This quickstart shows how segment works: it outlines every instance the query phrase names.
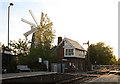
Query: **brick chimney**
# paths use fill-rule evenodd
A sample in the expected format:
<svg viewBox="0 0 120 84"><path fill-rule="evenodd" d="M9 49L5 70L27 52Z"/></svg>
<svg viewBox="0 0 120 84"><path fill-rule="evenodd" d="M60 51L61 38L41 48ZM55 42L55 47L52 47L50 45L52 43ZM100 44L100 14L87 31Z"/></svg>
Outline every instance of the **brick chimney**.
<svg viewBox="0 0 120 84"><path fill-rule="evenodd" d="M62 37L58 37L58 44L62 41Z"/></svg>
<svg viewBox="0 0 120 84"><path fill-rule="evenodd" d="M59 63L61 63L63 58L64 58L64 50L63 45L64 47L64 42L60 45L59 46L57 49L58 62ZM58 44L62 41L62 37L58 37Z"/></svg>

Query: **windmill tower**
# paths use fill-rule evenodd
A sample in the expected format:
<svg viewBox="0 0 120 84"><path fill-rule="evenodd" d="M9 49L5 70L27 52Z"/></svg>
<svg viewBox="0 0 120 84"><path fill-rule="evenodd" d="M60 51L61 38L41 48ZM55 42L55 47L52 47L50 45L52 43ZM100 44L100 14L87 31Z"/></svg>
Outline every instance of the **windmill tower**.
<svg viewBox="0 0 120 84"><path fill-rule="evenodd" d="M41 14L40 25L38 22L31 10L29 10L29 12L31 15L35 23L35 24L29 21L22 18L21 17L21 21L26 23L30 25L31 28L32 29L23 34L27 39L27 35L28 36L31 34L33 34L32 38L32 42L33 46L37 45L39 42L40 41L42 40L42 35L41 34L45 32L46 30L47 32L47 27L50 26L52 26L52 22L45 25L43 25L43 21L44 17L43 18L44 14L44 13ZM36 37L39 36L38 38ZM41 32L41 30L42 30L42 31Z"/></svg>

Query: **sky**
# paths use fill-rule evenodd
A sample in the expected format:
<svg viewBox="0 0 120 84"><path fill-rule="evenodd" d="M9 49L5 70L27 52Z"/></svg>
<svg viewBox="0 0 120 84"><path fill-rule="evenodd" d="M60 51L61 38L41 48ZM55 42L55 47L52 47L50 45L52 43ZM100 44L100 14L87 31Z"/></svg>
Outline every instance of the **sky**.
<svg viewBox="0 0 120 84"><path fill-rule="evenodd" d="M90 44L95 44L98 42L105 42L106 45L110 45L110 47L113 47L114 53L115 54L118 60L118 4L119 0L33 0L1 0L0 3L0 42L3 44L7 45L8 34L7 30L8 28L7 23L8 25L8 7L10 2L14 3L15 4L11 7L10 8L10 40L14 40L16 41L20 38L25 39L24 35L23 34L31 29L29 25L21 21L21 18L23 18L34 23L35 23L30 14L29 11L31 9L34 14L34 15L37 19L40 24L41 11L42 12L47 13L48 16L53 23L53 29L55 29L56 33L55 32L56 37L53 44L56 45L57 45L57 38L60 36L64 38L65 37L76 41L85 48L87 48L87 45L83 45L83 43L87 42L89 39ZM31 39L31 35L27 37L30 39Z"/></svg>

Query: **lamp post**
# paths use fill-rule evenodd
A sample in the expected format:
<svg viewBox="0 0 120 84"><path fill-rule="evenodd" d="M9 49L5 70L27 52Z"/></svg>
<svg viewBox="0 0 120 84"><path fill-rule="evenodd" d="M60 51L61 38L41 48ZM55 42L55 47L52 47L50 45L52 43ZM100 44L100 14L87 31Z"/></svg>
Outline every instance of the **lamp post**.
<svg viewBox="0 0 120 84"><path fill-rule="evenodd" d="M9 27L10 15L10 6L13 6L13 3L10 3L8 7L8 49L9 47Z"/></svg>
<svg viewBox="0 0 120 84"><path fill-rule="evenodd" d="M13 6L13 3L10 3L8 7L8 52L9 50L9 27L10 15L10 6ZM10 62L10 58L8 53L8 71L9 73Z"/></svg>

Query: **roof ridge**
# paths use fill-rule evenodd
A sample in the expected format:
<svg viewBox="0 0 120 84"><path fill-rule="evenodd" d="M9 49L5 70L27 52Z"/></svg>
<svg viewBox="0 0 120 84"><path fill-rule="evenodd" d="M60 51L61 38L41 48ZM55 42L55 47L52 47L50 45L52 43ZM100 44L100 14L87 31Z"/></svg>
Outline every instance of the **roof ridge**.
<svg viewBox="0 0 120 84"><path fill-rule="evenodd" d="M78 43L77 41L67 38L65 38L70 40Z"/></svg>
<svg viewBox="0 0 120 84"><path fill-rule="evenodd" d="M85 50L77 41L72 40L68 38L63 38L69 41L70 43L71 44L76 48L78 49Z"/></svg>

